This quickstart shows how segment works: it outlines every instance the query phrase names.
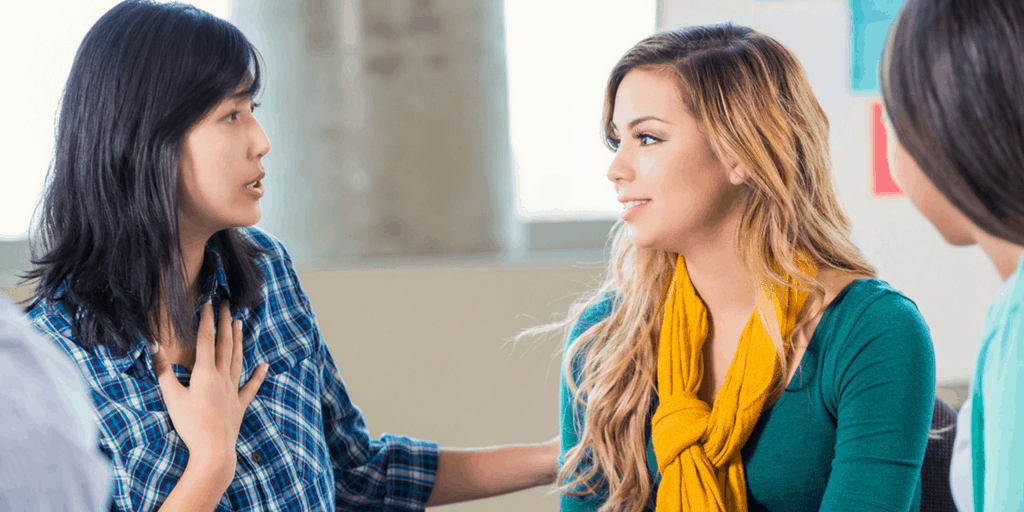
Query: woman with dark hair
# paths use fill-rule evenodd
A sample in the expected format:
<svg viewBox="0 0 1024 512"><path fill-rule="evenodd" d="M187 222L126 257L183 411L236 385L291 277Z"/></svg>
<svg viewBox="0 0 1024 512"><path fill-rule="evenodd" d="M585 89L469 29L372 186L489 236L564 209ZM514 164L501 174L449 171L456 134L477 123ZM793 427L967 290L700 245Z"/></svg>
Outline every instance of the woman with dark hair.
<svg viewBox="0 0 1024 512"><path fill-rule="evenodd" d="M971 384L970 398L960 410L951 474L951 488L960 511L1020 510L1024 505L1024 437L1019 431L1024 415L1024 317L1024 270L1020 269L1024 252L1024 2L999 0L908 0L889 34L881 68L891 170L909 199L951 245L980 245L1006 283L989 305Z"/></svg>
<svg viewBox="0 0 1024 512"><path fill-rule="evenodd" d="M235 26L190 6L131 0L115 6L94 25L81 44L66 85L59 118L56 155L43 202L35 265L26 277L38 285L28 311L33 324L75 359L91 390L100 430L100 445L114 466L113 506L118 510L418 510L427 505L464 501L553 482L558 442L483 450L439 450L437 443L390 435L371 441L360 411L350 401L286 251L275 238L251 226L259 220L264 172L261 161L271 145L252 113L262 77L256 51Z"/></svg>

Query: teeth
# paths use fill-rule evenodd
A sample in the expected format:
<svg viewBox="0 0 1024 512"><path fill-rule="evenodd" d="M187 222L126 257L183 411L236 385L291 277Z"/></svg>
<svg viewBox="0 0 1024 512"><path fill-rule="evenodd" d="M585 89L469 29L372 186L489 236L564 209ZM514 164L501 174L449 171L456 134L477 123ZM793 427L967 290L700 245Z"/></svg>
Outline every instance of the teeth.
<svg viewBox="0 0 1024 512"><path fill-rule="evenodd" d="M631 201L628 201L624 203L624 208L627 210L631 209L635 207L646 203L650 201L648 200L635 200Z"/></svg>

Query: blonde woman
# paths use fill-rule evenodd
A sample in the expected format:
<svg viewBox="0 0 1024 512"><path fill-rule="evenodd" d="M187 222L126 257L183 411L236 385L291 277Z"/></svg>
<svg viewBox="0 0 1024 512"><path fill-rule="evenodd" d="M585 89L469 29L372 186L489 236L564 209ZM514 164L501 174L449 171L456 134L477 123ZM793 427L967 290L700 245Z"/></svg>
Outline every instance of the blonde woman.
<svg viewBox="0 0 1024 512"><path fill-rule="evenodd" d="M658 33L637 44L616 64L607 86L604 119L607 144L616 153L607 175L625 208L612 242L612 258L603 285L575 306L564 326L572 325L564 357L562 403L562 511L628 511L739 510L801 511L918 510L920 470L928 436L934 393L934 356L928 330L913 302L881 280L849 239L849 223L832 184L827 120L794 56L776 41L747 28L727 24Z"/></svg>

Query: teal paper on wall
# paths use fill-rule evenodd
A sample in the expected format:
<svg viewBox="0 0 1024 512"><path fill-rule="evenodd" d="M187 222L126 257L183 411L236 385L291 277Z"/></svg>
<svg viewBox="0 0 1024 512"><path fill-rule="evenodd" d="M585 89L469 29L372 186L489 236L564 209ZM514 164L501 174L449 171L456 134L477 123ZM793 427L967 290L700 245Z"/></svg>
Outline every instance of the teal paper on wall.
<svg viewBox="0 0 1024 512"><path fill-rule="evenodd" d="M851 16L850 49L850 90L855 93L879 93L879 64L888 31L903 4L903 0L847 0Z"/></svg>

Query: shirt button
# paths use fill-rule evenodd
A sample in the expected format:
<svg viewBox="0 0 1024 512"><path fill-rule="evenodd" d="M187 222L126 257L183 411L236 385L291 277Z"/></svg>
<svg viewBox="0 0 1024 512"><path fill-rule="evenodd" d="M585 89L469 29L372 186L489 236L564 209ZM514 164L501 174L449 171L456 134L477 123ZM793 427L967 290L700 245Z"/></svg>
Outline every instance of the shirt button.
<svg viewBox="0 0 1024 512"><path fill-rule="evenodd" d="M251 457L252 462L259 464L263 461L263 459L262 455L258 452L254 452L252 456Z"/></svg>

